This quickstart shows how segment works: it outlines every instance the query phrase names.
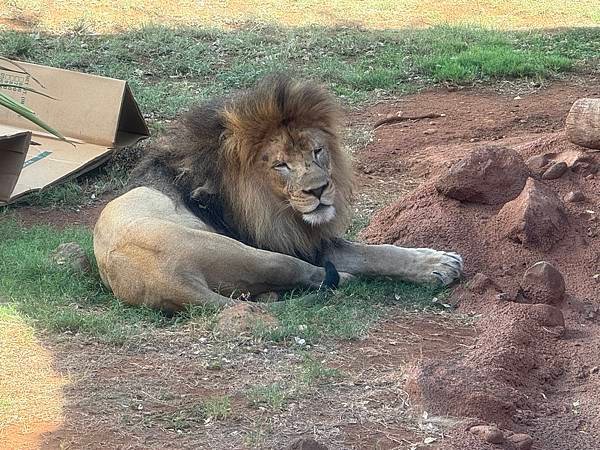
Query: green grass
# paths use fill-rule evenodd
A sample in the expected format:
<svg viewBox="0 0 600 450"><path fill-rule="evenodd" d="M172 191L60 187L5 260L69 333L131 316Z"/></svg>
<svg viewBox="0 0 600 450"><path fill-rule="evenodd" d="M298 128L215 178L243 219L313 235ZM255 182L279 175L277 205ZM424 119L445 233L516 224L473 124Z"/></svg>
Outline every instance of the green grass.
<svg viewBox="0 0 600 450"><path fill-rule="evenodd" d="M256 386L250 389L246 394L251 406L255 407L259 407L261 406L266 407L272 410L281 410L289 398L289 394L281 383L273 383L271 384L262 386Z"/></svg>
<svg viewBox="0 0 600 450"><path fill-rule="evenodd" d="M49 226L37 225L24 229L6 213L0 222L0 298L38 329L59 333L81 333L102 341L118 344L125 342L138 335L143 336L157 327L174 326L191 318L212 321L217 313L213 309L196 307L169 320L159 312L141 307L128 307L117 300L101 283L95 264L92 274L77 274L53 263L50 257L52 252L60 243L79 242L93 262L92 238L90 230L83 228L68 228L59 230ZM280 326L275 329L255 329L255 337L298 346L295 338L302 339L309 344L324 339L354 339L364 335L372 323L383 314L388 306L395 305L404 308L423 310L433 307L431 300L435 294L439 296L439 289L382 279L369 281L357 280L328 295L299 292L287 294L288 302L271 306L273 314L280 320Z"/></svg>
<svg viewBox="0 0 600 450"><path fill-rule="evenodd" d="M207 399L203 402L202 407L203 412L205 417L208 419L222 420L228 418L231 414L231 399L226 396L216 396Z"/></svg>
<svg viewBox="0 0 600 450"><path fill-rule="evenodd" d="M148 326L163 326L168 322L160 313L144 308L130 308L117 301L108 290L103 287L96 272L90 275L82 275L74 273L51 262L50 257L52 251L61 243L74 241L80 243L92 259L92 244L90 231L82 228L59 230L44 226L36 226L29 228L20 227L15 221L5 219L0 221L0 297L37 328L59 333L83 333L107 342L121 343L139 334L143 334Z"/></svg>
<svg viewBox="0 0 600 450"><path fill-rule="evenodd" d="M225 420L231 416L231 399L227 396L213 396L207 398L200 402L191 404L167 413L160 411L153 411L144 416L143 421L144 425L148 427L155 427L161 423L166 429L179 432L192 429L196 427L205 425L208 421L217 420Z"/></svg>
<svg viewBox="0 0 600 450"><path fill-rule="evenodd" d="M434 286L418 285L385 278L378 279L360 279L354 280L335 291L325 294L293 292L287 295L285 302L275 304L270 307L272 312L279 321L279 326L274 329L265 329L258 326L254 331L256 336L275 341L283 341L299 345L297 340L304 340L304 344L310 344L325 339L335 339L352 340L364 336L372 324L382 316L391 305L409 310L425 310L439 307L432 303L432 298L443 296L445 292Z"/></svg>
<svg viewBox="0 0 600 450"><path fill-rule="evenodd" d="M260 384L252 387L245 393L251 407L262 408L274 411L279 411L284 409L288 402L304 394L313 390L318 386L342 379L345 375L339 369L328 367L308 352L303 350L300 353L302 359L291 380L287 382L277 382L269 384Z"/></svg>
<svg viewBox="0 0 600 450"><path fill-rule="evenodd" d="M438 26L424 30L370 31L353 28L337 28L311 27L290 29L281 27L251 25L232 31L202 28L180 29L149 27L116 35L86 35L76 34L54 35L0 32L0 54L14 58L128 80L147 117L160 119L169 118L196 101L248 86L265 74L275 71L284 71L324 81L348 103L370 100L379 95L398 94L417 87L441 81L449 81L461 84L507 78L548 78L583 65L595 66L600 50L600 29L577 29L550 33L536 32L503 32L471 27Z"/></svg>
<svg viewBox="0 0 600 450"><path fill-rule="evenodd" d="M325 384L343 378L343 373L337 369L325 366L322 362L317 360L312 356L308 354L304 354L303 367L301 375L301 379L306 385L311 386L319 384Z"/></svg>

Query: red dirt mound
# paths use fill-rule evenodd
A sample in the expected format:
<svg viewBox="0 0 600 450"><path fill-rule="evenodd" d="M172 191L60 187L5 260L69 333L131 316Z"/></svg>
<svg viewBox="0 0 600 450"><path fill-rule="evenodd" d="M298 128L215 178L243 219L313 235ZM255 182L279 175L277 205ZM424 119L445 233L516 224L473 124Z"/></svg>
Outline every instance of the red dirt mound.
<svg viewBox="0 0 600 450"><path fill-rule="evenodd" d="M557 242L561 240L568 231L569 223L562 202L552 189L533 179L529 178L523 190L516 199L505 204L492 221L492 226L504 236L517 243L529 248L539 248L543 250L548 250Z"/></svg>
<svg viewBox="0 0 600 450"><path fill-rule="evenodd" d="M529 143L512 146L521 157L515 157L512 150L481 148L468 153L458 162L438 160L432 179L399 201L378 213L361 236L369 243L386 243L414 247L429 247L457 251L464 256L467 276L473 280L455 290L452 301L464 312L475 312L483 317L478 326L480 335L475 347L464 356L423 362L408 375L407 389L416 403L429 413L475 419L477 423L494 423L502 429L504 448L555 449L591 449L600 439L600 397L595 390L599 383L597 369L588 358L600 365L600 328L597 323L600 262L599 216L600 210L600 185L597 176L600 156L567 142L562 133L555 133ZM488 447L466 429L456 429L444 446L452 449ZM517 184L520 170L530 175L520 193L511 191ZM580 201L562 202L578 191ZM521 436L511 437L513 433L529 434L533 441ZM465 167L479 167L483 170L464 170ZM495 196L492 189L505 189ZM552 169L560 163L567 168ZM470 195L454 195L463 191ZM490 192L483 198L480 192Z"/></svg>
<svg viewBox="0 0 600 450"><path fill-rule="evenodd" d="M390 243L412 247L429 247L456 251L464 256L467 277L482 272L494 279L506 292L513 292L526 269L540 260L548 261L564 274L570 294L590 299L599 290L592 277L599 272L600 238L600 178L569 169L561 178L553 180L529 180L525 188L517 198L505 204L488 205L458 201L440 194L435 187L436 180L448 171L445 164L439 164L433 181L428 181L396 203L378 212L361 237L370 243ZM560 156L562 151L571 151L573 146L560 133L550 135L533 143L514 147L526 159L542 148L547 153ZM581 191L586 201L564 203L559 199L574 191ZM585 156L593 167L598 167L600 156L588 152ZM538 232L541 226L545 233Z"/></svg>
<svg viewBox="0 0 600 450"><path fill-rule="evenodd" d="M556 379L561 373L560 360L553 358L553 349L556 339L563 334L564 320L560 309L545 305L525 305L497 301L488 297L493 313L481 321L480 327L483 331L475 348L466 354L462 360L429 361L416 368L409 378L407 386L412 400L427 406L428 413L464 417L471 417L493 422L504 428L515 428L514 420L535 409L547 408L539 392L548 391L546 385Z"/></svg>

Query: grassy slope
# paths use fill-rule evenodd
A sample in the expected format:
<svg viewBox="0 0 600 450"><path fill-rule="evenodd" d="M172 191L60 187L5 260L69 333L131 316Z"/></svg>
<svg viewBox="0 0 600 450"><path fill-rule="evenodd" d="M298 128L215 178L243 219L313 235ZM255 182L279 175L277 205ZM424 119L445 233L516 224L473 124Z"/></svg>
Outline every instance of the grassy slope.
<svg viewBox="0 0 600 450"><path fill-rule="evenodd" d="M66 34L57 36L11 32L0 33L0 54L8 57L129 80L143 111L151 118L170 118L192 102L252 84L258 77L273 71L284 71L322 80L330 85L341 98L348 102L361 102L382 94L396 94L420 85L444 81L463 84L500 78L521 78L542 79L573 69L587 61L591 66L600 53L600 29L577 29L548 34L540 32L499 32L478 28L442 26L424 30L384 31L369 31L352 28L335 29L318 27L288 29L279 27L253 26L233 31L210 29L172 29L151 27L115 35Z"/></svg>

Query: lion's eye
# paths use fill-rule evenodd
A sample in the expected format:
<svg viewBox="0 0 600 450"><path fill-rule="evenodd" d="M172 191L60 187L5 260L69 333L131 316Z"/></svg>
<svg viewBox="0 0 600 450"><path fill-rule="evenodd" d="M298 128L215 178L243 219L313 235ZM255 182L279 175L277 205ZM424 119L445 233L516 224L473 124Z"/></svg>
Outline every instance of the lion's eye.
<svg viewBox="0 0 600 450"><path fill-rule="evenodd" d="M313 151L315 159L316 158L317 158L322 154L323 150L323 148L318 148Z"/></svg>
<svg viewBox="0 0 600 450"><path fill-rule="evenodd" d="M273 168L280 170L289 170L289 166L284 162L276 162L273 166Z"/></svg>

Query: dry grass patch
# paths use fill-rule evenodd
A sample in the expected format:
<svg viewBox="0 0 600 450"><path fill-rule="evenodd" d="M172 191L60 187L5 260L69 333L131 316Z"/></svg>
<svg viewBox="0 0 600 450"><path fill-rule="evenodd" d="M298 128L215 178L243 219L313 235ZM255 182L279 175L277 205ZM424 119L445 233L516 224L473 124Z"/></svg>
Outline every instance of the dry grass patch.
<svg viewBox="0 0 600 450"><path fill-rule="evenodd" d="M230 1L206 0L133 0L121 1L99 0L88 2L81 0L67 0L56 2L45 0L0 0L0 22L16 28L38 28L56 32L73 31L117 32L155 23L171 26L217 26L221 28L235 28L246 21L270 22L292 27L311 25L333 26L348 25L376 29L421 28L439 24L474 24L504 29L549 28L597 25L600 21L600 8L595 0L582 0L578 2L567 2L560 0L544 0L532 2L524 2L517 0L490 1L460 0L437 1L431 0L375 0L371 1L337 0L330 2L311 0L283 1L267 0Z"/></svg>
<svg viewBox="0 0 600 450"><path fill-rule="evenodd" d="M51 431L61 423L64 403L62 388L68 383L67 379L56 373L52 366L52 356L37 340L32 329L12 308L0 304L0 441L5 448L30 448L43 432Z"/></svg>

